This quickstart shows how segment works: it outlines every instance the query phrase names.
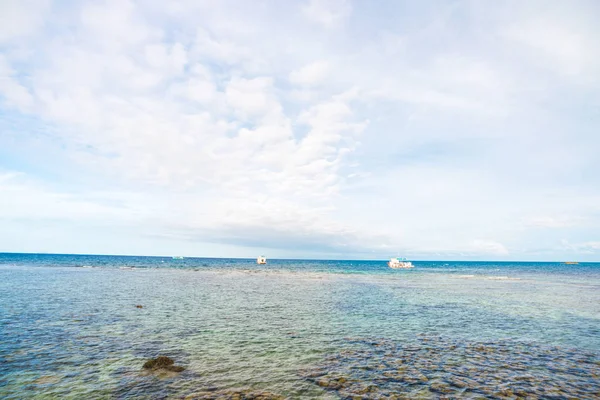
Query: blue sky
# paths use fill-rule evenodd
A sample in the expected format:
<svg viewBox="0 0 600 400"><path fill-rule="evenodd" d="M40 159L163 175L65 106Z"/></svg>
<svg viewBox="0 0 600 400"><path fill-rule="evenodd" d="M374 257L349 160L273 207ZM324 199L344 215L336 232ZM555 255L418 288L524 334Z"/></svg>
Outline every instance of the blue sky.
<svg viewBox="0 0 600 400"><path fill-rule="evenodd" d="M271 257L339 258L385 258L399 254L413 259L596 260L600 258L600 122L600 4L595 1L433 1L429 2L322 0L286 1L96 1L5 0L0 3L0 251L250 257L264 253Z"/></svg>

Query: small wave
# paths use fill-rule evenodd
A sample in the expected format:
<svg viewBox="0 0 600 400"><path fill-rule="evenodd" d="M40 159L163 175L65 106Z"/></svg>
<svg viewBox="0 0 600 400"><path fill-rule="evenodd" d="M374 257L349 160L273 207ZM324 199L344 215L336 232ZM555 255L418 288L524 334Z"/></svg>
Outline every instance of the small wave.
<svg viewBox="0 0 600 400"><path fill-rule="evenodd" d="M492 280L521 280L521 278L517 278L505 276L487 276L489 277L485 277L485 279Z"/></svg>
<svg viewBox="0 0 600 400"><path fill-rule="evenodd" d="M521 278L518 278L506 276L494 276L478 275L470 274L468 275L458 275L454 276L457 278L464 279L474 279L495 280L502 281L511 280L521 280Z"/></svg>

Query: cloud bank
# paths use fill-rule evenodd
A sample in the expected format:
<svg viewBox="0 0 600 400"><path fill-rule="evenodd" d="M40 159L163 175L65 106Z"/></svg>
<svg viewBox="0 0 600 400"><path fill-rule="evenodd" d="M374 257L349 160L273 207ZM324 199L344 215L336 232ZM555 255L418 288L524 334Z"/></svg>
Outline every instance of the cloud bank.
<svg viewBox="0 0 600 400"><path fill-rule="evenodd" d="M484 7L469 1L446 3L382 2L376 7L363 2L314 0L291 3L224 1L102 1L67 5L47 0L5 1L0 6L0 239L3 251L46 251L214 256L253 256L258 252L277 257L385 258L399 253L417 259L597 259L600 227L600 145L598 111L600 103L600 33L594 17L600 13L596 2L504 2Z"/></svg>

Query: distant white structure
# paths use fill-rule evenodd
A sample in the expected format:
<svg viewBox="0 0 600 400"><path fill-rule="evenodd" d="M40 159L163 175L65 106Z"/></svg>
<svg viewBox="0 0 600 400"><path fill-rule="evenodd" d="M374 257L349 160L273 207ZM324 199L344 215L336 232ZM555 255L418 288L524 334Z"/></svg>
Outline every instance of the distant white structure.
<svg viewBox="0 0 600 400"><path fill-rule="evenodd" d="M257 264L266 264L267 262L267 260L265 256L259 256L257 259Z"/></svg>
<svg viewBox="0 0 600 400"><path fill-rule="evenodd" d="M404 269L413 268L414 266L411 262L404 259L395 258L391 258L388 264L389 267L395 269Z"/></svg>

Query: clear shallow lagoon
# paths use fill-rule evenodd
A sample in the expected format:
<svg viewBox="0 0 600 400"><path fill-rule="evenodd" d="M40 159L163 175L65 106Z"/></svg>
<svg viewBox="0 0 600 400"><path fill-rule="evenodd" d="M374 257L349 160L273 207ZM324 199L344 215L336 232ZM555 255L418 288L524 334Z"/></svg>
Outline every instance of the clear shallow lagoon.
<svg viewBox="0 0 600 400"><path fill-rule="evenodd" d="M229 389L262 390L292 398L391 398L390 393L422 398L440 398L446 385L452 396L480 398L511 398L503 389L535 386L538 398L598 398L600 391L600 264L457 262L416 262L413 270L390 270L384 262L270 260L266 266L257 266L253 260L96 256L0 254L0 398L134 398L138 399L179 398L205 391L217 392ZM140 372L144 361L160 354L170 356L187 369L179 375L159 376ZM452 385L453 379L470 379L468 386ZM514 384L527 374L533 374L528 384ZM563 384L565 393L551 391ZM430 358L435 365L422 363Z"/></svg>

